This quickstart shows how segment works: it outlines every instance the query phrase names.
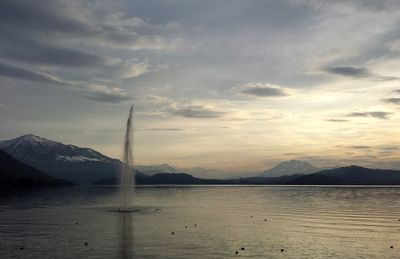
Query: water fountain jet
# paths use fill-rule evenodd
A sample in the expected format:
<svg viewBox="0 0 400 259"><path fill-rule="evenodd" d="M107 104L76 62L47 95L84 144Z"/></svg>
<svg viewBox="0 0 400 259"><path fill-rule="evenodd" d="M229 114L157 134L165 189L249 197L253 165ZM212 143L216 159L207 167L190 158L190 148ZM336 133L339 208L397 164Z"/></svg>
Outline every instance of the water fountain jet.
<svg viewBox="0 0 400 259"><path fill-rule="evenodd" d="M132 126L133 122L133 105L132 105L129 112L129 116L127 121L126 128L124 143L124 148L123 163L124 163L121 169L120 182L121 204L119 211L124 212L128 212L131 204L131 199L130 190L134 189L135 183L134 185L133 154L132 150L133 136L133 130Z"/></svg>

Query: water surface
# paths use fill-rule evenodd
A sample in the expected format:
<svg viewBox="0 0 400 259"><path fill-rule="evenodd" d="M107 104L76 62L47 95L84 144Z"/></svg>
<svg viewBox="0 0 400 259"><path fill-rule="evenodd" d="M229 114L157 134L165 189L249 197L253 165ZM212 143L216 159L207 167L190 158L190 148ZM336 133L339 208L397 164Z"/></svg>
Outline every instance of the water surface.
<svg viewBox="0 0 400 259"><path fill-rule="evenodd" d="M388 187L355 187L247 186L165 186L159 187L141 186L136 189L134 213L119 213L115 211L120 203L118 189L110 186L92 187L79 186L38 191L0 197L0 258L233 258L400 258L400 188Z"/></svg>

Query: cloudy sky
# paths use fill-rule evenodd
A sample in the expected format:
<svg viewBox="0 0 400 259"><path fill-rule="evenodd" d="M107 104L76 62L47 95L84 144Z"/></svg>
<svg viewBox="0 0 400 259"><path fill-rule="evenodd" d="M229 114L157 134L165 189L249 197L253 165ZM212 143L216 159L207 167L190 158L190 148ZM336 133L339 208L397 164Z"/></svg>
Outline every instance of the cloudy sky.
<svg viewBox="0 0 400 259"><path fill-rule="evenodd" d="M93 148L110 156L120 158L124 126L129 107L133 102L135 109L135 158L137 164L153 164L168 163L183 167L200 166L235 171L265 169L282 160L299 159L308 161L318 166L330 166L354 164L385 168L400 168L400 2L396 0L331 0L259 0L204 0L200 1L174 0L97 0L1 0L0 8L0 139L8 139L29 133L64 142Z"/></svg>

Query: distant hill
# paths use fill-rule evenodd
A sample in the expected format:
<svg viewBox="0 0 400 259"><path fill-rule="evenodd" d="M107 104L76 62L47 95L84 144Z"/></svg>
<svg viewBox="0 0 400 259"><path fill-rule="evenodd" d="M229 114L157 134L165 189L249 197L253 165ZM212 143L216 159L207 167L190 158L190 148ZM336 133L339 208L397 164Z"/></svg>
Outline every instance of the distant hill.
<svg viewBox="0 0 400 259"><path fill-rule="evenodd" d="M227 181L222 180L210 179L203 179L194 177L188 174L180 173L162 173L149 176L138 174L136 176L136 184L141 185L161 185L166 184L181 185L204 184L227 184ZM93 184L100 185L113 185L118 184L118 178L109 178L97 181Z"/></svg>
<svg viewBox="0 0 400 259"><path fill-rule="evenodd" d="M289 160L291 161L284 161L280 163L272 168L261 173L260 176L263 177L278 177L286 175L301 174L311 174L319 171L322 170L318 168L307 162L303 161L293 160Z"/></svg>
<svg viewBox="0 0 400 259"><path fill-rule="evenodd" d="M205 179L194 177L192 175L181 173L164 173L148 176L138 173L140 174L136 174L136 185L161 185L165 184L178 185L182 184L197 185L202 184L209 185L222 184L220 185L233 184L246 184L251 185L280 184L284 184L288 181L299 177L302 175L294 175L271 178L261 177L252 177L236 179L228 179L224 180L218 179ZM93 184L100 185L114 185L118 184L118 178L110 178L97 181Z"/></svg>
<svg viewBox="0 0 400 259"><path fill-rule="evenodd" d="M235 178L239 177L243 174L242 172L238 172L224 171L216 169L201 167L196 167L178 168L176 169L180 172L185 173L195 176L194 177L202 178L223 179Z"/></svg>
<svg viewBox="0 0 400 259"><path fill-rule="evenodd" d="M108 157L90 148L83 148L73 145L69 145L39 137L34 135L25 135L17 138L0 142L0 148L15 158L52 176L61 179L65 179L72 182L82 184L90 184L98 180L117 176L123 163L119 160Z"/></svg>
<svg viewBox="0 0 400 259"><path fill-rule="evenodd" d="M276 177L250 177L231 180L229 180L235 184L249 184L254 185L252 184L261 185L283 185L287 184L287 182L298 178L304 176L299 174L294 174L292 175L287 175Z"/></svg>
<svg viewBox="0 0 400 259"><path fill-rule="evenodd" d="M176 168L171 166L168 164L162 164L160 165L149 165L135 166L135 168L145 175L150 176L157 174L164 173L179 173L179 172Z"/></svg>
<svg viewBox="0 0 400 259"><path fill-rule="evenodd" d="M204 179L194 177L188 174L178 173L164 173L148 176L138 174L136 178L136 183L139 185L147 184L151 185L170 184L178 185L181 184L190 184L194 185L199 184L235 184L258 185L400 185L400 171L390 170L370 169L357 166L349 166L328 170L324 170L316 173L305 175L299 174L279 176L280 177L249 177L245 178L221 180L217 179ZM105 185L110 185L117 184L116 178L111 178L98 181L94 184Z"/></svg>
<svg viewBox="0 0 400 259"><path fill-rule="evenodd" d="M35 188L66 185L71 184L65 181L57 179L42 172L36 169L17 160L5 152L0 149L0 190L2 191L6 190Z"/></svg>
<svg viewBox="0 0 400 259"><path fill-rule="evenodd" d="M220 179L225 178L232 178L232 172L227 172L219 170L200 167L193 167L181 168L169 165L170 164L162 164L158 165L147 165L135 166L135 168L145 175L150 176L163 173L175 174L178 173L184 173L189 174L195 177L202 178Z"/></svg>
<svg viewBox="0 0 400 259"><path fill-rule="evenodd" d="M392 170L371 169L352 165L353 166L342 167L329 170L320 171L320 172L308 175L306 175L293 179L289 180L286 184L290 184L313 185L400 185L400 171Z"/></svg>
<svg viewBox="0 0 400 259"><path fill-rule="evenodd" d="M224 182L220 180L208 179L203 179L194 177L188 174L181 173L173 174L161 173L163 174L159 174L148 177L142 177L137 178L137 184L215 184L222 183Z"/></svg>

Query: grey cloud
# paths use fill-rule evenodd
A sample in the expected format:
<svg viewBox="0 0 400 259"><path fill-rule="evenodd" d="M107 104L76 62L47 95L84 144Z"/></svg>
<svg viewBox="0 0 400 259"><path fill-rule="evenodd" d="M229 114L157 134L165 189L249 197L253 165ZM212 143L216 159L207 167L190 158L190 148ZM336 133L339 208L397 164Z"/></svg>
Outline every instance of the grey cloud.
<svg viewBox="0 0 400 259"><path fill-rule="evenodd" d="M0 2L0 57L6 62L19 65L15 67L1 67L3 76L35 82L64 84L48 74L57 74L69 81L89 81L93 78L107 78L113 80L115 84L123 84L122 80L126 78L133 78L150 71L150 62L145 55L138 57L124 54L121 56L115 48L150 49L162 49L164 44L170 44L162 38L150 32L148 28L139 28L126 25L122 26L119 19L126 19L122 16L114 19L114 23L107 24L108 20L103 20L95 15L97 11L108 17L116 12L113 8L106 10L113 5L102 6L95 2L89 4L84 1L42 0L33 1L21 0L5 0ZM90 93L86 98L94 100L112 102L122 102L129 97L112 93L102 93L96 94ZM106 55L115 55L119 58L112 58ZM24 67L30 69L21 69L17 71L18 67ZM95 10L100 6L99 10Z"/></svg>
<svg viewBox="0 0 400 259"><path fill-rule="evenodd" d="M143 35L133 31L129 28L116 24L108 25L92 19L86 12L90 13L94 11L90 9L78 10L68 10L75 5L66 1L57 1L39 0L35 1L15 0L0 1L0 53L3 58L13 61L35 64L54 65L72 68L85 68L98 69L98 73L105 74L106 78L120 75L130 69L121 61L115 60L95 54L88 53L81 45L89 45L91 50L95 51L98 46L106 47L123 45L126 47L140 49L163 48L155 45L168 44L156 35ZM75 4L81 4L78 0ZM81 12L80 16L75 14ZM45 66L40 69L47 69Z"/></svg>
<svg viewBox="0 0 400 259"><path fill-rule="evenodd" d="M385 101L385 102L393 104L400 105L400 98L388 98L383 100Z"/></svg>
<svg viewBox="0 0 400 259"><path fill-rule="evenodd" d="M392 114L391 112L385 112L378 111L374 112L356 112L350 113L345 116L350 117L372 117L382 119L388 119L388 116Z"/></svg>
<svg viewBox="0 0 400 259"><path fill-rule="evenodd" d="M60 1L40 1L8 0L0 1L0 15L1 27L10 26L34 33L47 31L48 32L61 32L65 33L76 34L80 36L84 36L91 32L92 28L85 23L68 17L63 12L63 6Z"/></svg>
<svg viewBox="0 0 400 259"><path fill-rule="evenodd" d="M12 41L5 47L0 50L3 57L13 60L26 62L29 63L51 65L56 65L70 67L98 67L107 64L107 59L100 56L87 53L77 50L55 46L51 46L41 43L30 41L20 42Z"/></svg>
<svg viewBox="0 0 400 259"><path fill-rule="evenodd" d="M99 43L107 45L118 44L116 45L132 46L138 41L142 40L141 35L123 26L109 25L87 20L81 17L77 18L65 11L68 10L66 2L41 0L35 1L13 0L5 0L0 2L0 27L3 32L15 33L14 29L18 29L18 33L21 35L27 34L27 36L37 38L42 37L42 40L46 40L50 33L59 38L64 38L65 40L78 39L84 43ZM87 41L94 39L102 40L101 42ZM157 36L156 39L150 38L148 42L152 40L161 40ZM141 47L146 48L146 46Z"/></svg>
<svg viewBox="0 0 400 259"><path fill-rule="evenodd" d="M17 67L2 63L0 63L0 76L3 76L20 80L30 81L40 83L52 84L63 85L68 85L68 83L64 82L61 81L54 77L47 74L37 72Z"/></svg>
<svg viewBox="0 0 400 259"><path fill-rule="evenodd" d="M382 150L387 151L395 151L400 149L399 147L381 147Z"/></svg>
<svg viewBox="0 0 400 259"><path fill-rule="evenodd" d="M387 76L375 75L373 78L374 80L379 81L391 81L400 80L400 78L399 77L391 76Z"/></svg>
<svg viewBox="0 0 400 259"><path fill-rule="evenodd" d="M369 115L369 113L359 112L355 112L348 114L345 116L352 117L368 117Z"/></svg>
<svg viewBox="0 0 400 259"><path fill-rule="evenodd" d="M145 130L149 131L183 131L183 129L177 128L150 128Z"/></svg>
<svg viewBox="0 0 400 259"><path fill-rule="evenodd" d="M331 9L333 6L342 7L347 9L356 7L358 9L364 9L369 11L378 12L396 12L400 7L400 3L395 0L383 0L379 1L373 0L353 0L349 1L337 0L332 0L328 1L322 0L302 0L298 1L296 0L296 3L304 3L318 9L323 8L327 8Z"/></svg>
<svg viewBox="0 0 400 259"><path fill-rule="evenodd" d="M94 92L91 93L83 95L83 97L91 100L108 103L121 103L132 100L132 97L124 94L114 93Z"/></svg>
<svg viewBox="0 0 400 259"><path fill-rule="evenodd" d="M330 66L322 68L324 71L330 74L349 77L358 78L367 78L378 81L387 81L400 80L400 78L399 77L391 76L384 76L377 74L372 73L367 69L362 67L350 66Z"/></svg>
<svg viewBox="0 0 400 259"><path fill-rule="evenodd" d="M113 103L121 103L127 101L132 100L132 97L128 95L124 92L118 91L113 92L112 90L95 90L89 87L87 82L83 82L63 81L51 75L13 66L4 63L0 63L0 76L4 76L10 78L32 82L48 84L60 86L69 86L71 90L73 90L82 93L83 97L88 99L102 102Z"/></svg>
<svg viewBox="0 0 400 259"><path fill-rule="evenodd" d="M249 95L251 95L259 97L279 97L286 96L290 95L287 90L286 90L282 88L274 87L266 85L267 86L261 86L256 85L252 86L248 86L244 87L241 91L241 93Z"/></svg>
<svg viewBox="0 0 400 259"><path fill-rule="evenodd" d="M128 77L135 77L144 73L150 72L149 70L151 66L147 58L143 61L135 60L137 61L115 59L96 55L81 51L57 46L51 46L38 42L29 41L25 42L9 42L9 46L3 44L3 48L0 47L0 53L2 57L8 60L16 62L23 62L34 65L36 64L49 66L53 69L57 66L64 68L81 69L85 69L85 74L78 74L78 77L89 78L92 76L97 77L101 77L113 79L118 79ZM41 67L41 69L46 69L46 67Z"/></svg>
<svg viewBox="0 0 400 259"><path fill-rule="evenodd" d="M225 112L214 110L198 105L195 105L191 106L186 106L178 108L172 109L170 113L176 116L178 116L190 118L217 118L221 117L225 115Z"/></svg>
<svg viewBox="0 0 400 259"><path fill-rule="evenodd" d="M395 153L393 152L382 151L378 153L380 154L378 155L383 156L391 156Z"/></svg>
<svg viewBox="0 0 400 259"><path fill-rule="evenodd" d="M357 145L353 146L347 146L347 148L352 149L356 149L360 150L371 149L371 146Z"/></svg>
<svg viewBox="0 0 400 259"><path fill-rule="evenodd" d="M366 77L371 75L369 71L367 69L359 67L351 66L329 66L331 67L327 67L323 68L323 70L331 74L344 76L353 77Z"/></svg>
<svg viewBox="0 0 400 259"><path fill-rule="evenodd" d="M346 122L349 120L339 119L329 119L326 121L333 122L339 122L337 123Z"/></svg>
<svg viewBox="0 0 400 259"><path fill-rule="evenodd" d="M300 156L304 154L300 153L288 152L289 153L284 153L281 155L290 156Z"/></svg>
<svg viewBox="0 0 400 259"><path fill-rule="evenodd" d="M390 156L397 153L399 151L399 147L381 147L379 153L380 155L389 156Z"/></svg>

